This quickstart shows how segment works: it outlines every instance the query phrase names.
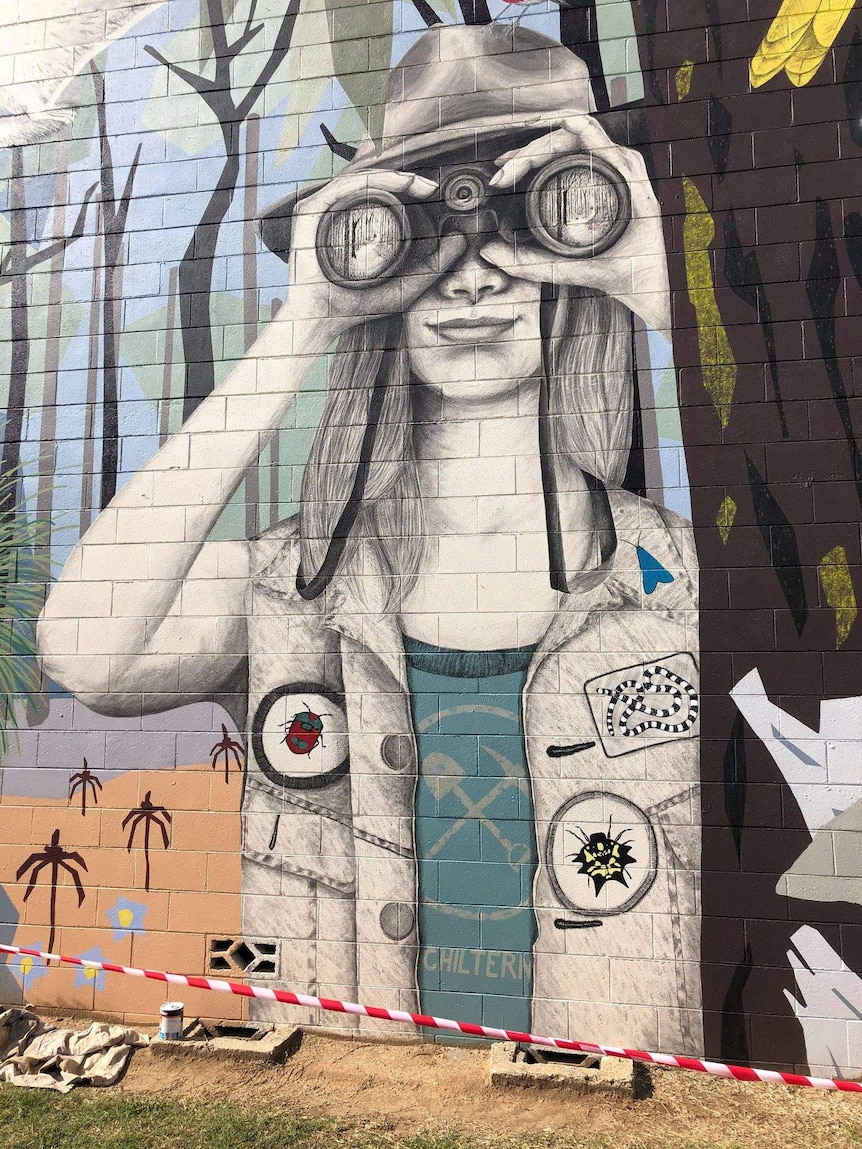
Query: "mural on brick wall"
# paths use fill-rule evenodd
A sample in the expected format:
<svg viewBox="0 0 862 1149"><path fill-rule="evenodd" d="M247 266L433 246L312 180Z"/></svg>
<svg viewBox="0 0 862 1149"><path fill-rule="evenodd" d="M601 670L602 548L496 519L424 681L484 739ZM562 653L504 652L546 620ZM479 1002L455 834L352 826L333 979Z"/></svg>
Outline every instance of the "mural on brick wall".
<svg viewBox="0 0 862 1149"><path fill-rule="evenodd" d="M6 414L0 475L0 579L3 585L0 937L114 961L269 978L312 993L606 1043L858 1074L862 957L858 849L856 591L862 482L855 430L862 207L854 201L862 75L852 4L768 0L742 19L725 0L664 13L656 3L377 0L358 9L341 0L168 0L111 10L10 26L0 132L6 191L0 264ZM0 967L0 996L145 1013L161 1000L144 986L133 1002L106 978L16 959ZM308 1013L306 1022L375 1031L380 1022ZM236 1000L232 1008L266 1021L284 1007Z"/></svg>

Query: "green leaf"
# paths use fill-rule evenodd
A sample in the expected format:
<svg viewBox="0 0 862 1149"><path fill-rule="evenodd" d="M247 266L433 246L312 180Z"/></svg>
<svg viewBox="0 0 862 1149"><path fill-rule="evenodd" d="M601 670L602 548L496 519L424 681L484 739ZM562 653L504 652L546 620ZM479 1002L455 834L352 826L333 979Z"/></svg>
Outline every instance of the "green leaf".
<svg viewBox="0 0 862 1149"><path fill-rule="evenodd" d="M369 0L358 4L353 0L325 0L328 17L330 39L336 76L359 114L375 147L379 152L383 131L383 123L388 90L393 28L393 0Z"/></svg>
<svg viewBox="0 0 862 1149"><path fill-rule="evenodd" d="M36 655L35 622L44 601L45 583L36 574L37 548L43 545L47 524L30 521L22 509L18 506L0 518L0 760L8 752L17 722L15 703L35 699L40 692L40 677ZM10 473L0 479L0 505L17 493L18 474Z"/></svg>

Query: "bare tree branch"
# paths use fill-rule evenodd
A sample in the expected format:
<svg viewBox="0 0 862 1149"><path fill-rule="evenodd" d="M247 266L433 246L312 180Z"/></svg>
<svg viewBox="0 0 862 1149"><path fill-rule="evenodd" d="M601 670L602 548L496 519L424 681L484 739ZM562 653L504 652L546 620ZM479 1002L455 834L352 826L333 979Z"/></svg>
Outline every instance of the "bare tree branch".
<svg viewBox="0 0 862 1149"><path fill-rule="evenodd" d="M325 124L321 123L319 126L325 141L333 154L349 161L353 159L357 152L357 148L351 145L338 141Z"/></svg>
<svg viewBox="0 0 862 1149"><path fill-rule="evenodd" d="M131 199L134 181L141 154L142 144L139 142L134 158L127 175L127 179L123 191L119 210L116 216L117 225L121 233L125 231L126 222Z"/></svg>
<svg viewBox="0 0 862 1149"><path fill-rule="evenodd" d="M87 190L72 231L68 236L53 241L48 246L30 254L22 262L20 270L25 274L35 267L44 262L50 261L53 257L66 249L69 245L82 237L88 208L97 186L95 183ZM12 261L11 251L7 251L0 265L0 286L4 286L11 281L13 276L8 272Z"/></svg>
<svg viewBox="0 0 862 1149"><path fill-rule="evenodd" d="M255 39L264 28L263 23L251 29L247 28L236 41L229 45L228 50L231 57L238 56L251 41Z"/></svg>
<svg viewBox="0 0 862 1149"><path fill-rule="evenodd" d="M230 52L227 40L224 11L221 0L207 0L207 8L214 49L213 54L217 61Z"/></svg>
<svg viewBox="0 0 862 1149"><path fill-rule="evenodd" d="M426 0L413 0L414 6L428 27L441 23L440 18L431 6Z"/></svg>
<svg viewBox="0 0 862 1149"><path fill-rule="evenodd" d="M92 75L96 98L100 151L100 159L102 175L102 190L103 210L113 219L115 207L112 154L106 126L105 97L105 89L104 76L94 61L91 61L90 70Z"/></svg>
<svg viewBox="0 0 862 1149"><path fill-rule="evenodd" d="M208 96L216 87L215 82L205 77L192 72L170 61L151 45L145 45L145 51L187 84L209 104Z"/></svg>
<svg viewBox="0 0 862 1149"><path fill-rule="evenodd" d="M147 46L148 53L183 79L201 98L214 114L222 133L225 151L224 167L179 265L178 291L185 369L183 415L185 419L214 388L214 360L211 308L215 255L219 232L234 196L240 172L241 127L248 119L268 83L288 54L301 0L291 0L281 20L276 38L255 81L240 100L233 86L232 65L248 44L264 30L264 24L254 25L258 0L250 0L244 29L234 43L229 43L225 29L225 0L206 0L215 64L214 80L208 80L172 64L153 47Z"/></svg>
<svg viewBox="0 0 862 1149"><path fill-rule="evenodd" d="M237 111L241 121L247 118L266 86L285 58L289 49L300 6L300 0L291 0L285 13L270 56L259 74L257 79L239 105Z"/></svg>
<svg viewBox="0 0 862 1149"><path fill-rule="evenodd" d="M478 24L483 25L490 24L492 20L487 4L487 0L459 0L459 4L465 24Z"/></svg>

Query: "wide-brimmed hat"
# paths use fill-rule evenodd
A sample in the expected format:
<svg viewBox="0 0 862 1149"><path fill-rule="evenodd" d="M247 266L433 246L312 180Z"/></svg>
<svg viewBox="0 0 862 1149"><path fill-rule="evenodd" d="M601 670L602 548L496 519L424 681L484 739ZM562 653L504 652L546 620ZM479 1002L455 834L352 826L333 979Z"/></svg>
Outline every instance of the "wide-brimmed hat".
<svg viewBox="0 0 862 1149"><path fill-rule="evenodd" d="M442 155L470 142L499 137L516 145L518 138L559 117L595 112L595 104L586 65L560 42L515 24L437 25L419 37L391 73L379 152L370 138L365 138L341 174L375 169L410 170L426 157ZM322 180L278 200L259 217L260 236L269 249L286 259L290 249L291 220L296 203L325 184Z"/></svg>

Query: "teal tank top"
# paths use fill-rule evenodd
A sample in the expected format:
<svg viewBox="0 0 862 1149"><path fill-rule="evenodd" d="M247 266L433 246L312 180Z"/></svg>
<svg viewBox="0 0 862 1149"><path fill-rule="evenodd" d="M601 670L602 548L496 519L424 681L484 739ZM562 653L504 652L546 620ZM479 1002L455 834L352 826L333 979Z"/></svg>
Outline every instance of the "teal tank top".
<svg viewBox="0 0 862 1149"><path fill-rule="evenodd" d="M425 1013L509 1029L529 1030L532 989L532 947L537 933L531 891L537 863L536 836L522 720L522 694L534 647L495 651L459 651L436 647L405 637L409 685L419 761L415 816L419 880L419 943L418 980L421 1010Z"/></svg>

